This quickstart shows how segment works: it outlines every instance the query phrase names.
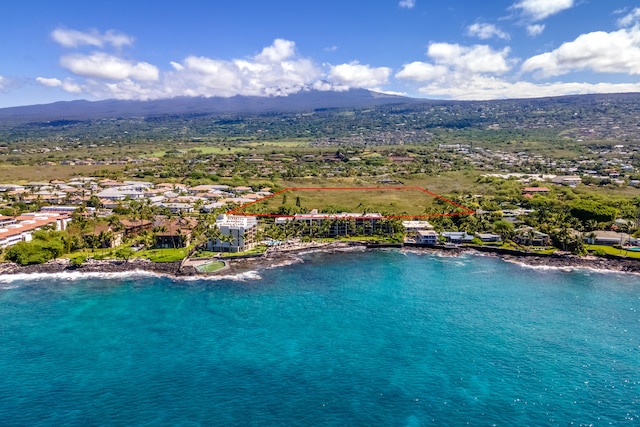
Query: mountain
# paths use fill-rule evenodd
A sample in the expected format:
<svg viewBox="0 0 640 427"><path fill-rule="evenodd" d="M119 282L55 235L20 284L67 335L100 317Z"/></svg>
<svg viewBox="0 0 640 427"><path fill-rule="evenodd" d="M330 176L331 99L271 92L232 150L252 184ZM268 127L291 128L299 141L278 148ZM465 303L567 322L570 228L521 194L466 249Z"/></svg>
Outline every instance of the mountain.
<svg viewBox="0 0 640 427"><path fill-rule="evenodd" d="M100 118L198 114L225 114L298 112L340 108L363 108L391 104L404 104L419 101L412 98L379 93L361 89L353 89L348 91L339 92L329 91L304 91L286 96L269 97L247 96L236 96L227 98L217 97L206 98L198 97L183 97L146 101L107 100L94 102L83 100L59 102L48 104L14 107L0 109L0 121L16 123L23 122L37 122L61 120L84 120Z"/></svg>

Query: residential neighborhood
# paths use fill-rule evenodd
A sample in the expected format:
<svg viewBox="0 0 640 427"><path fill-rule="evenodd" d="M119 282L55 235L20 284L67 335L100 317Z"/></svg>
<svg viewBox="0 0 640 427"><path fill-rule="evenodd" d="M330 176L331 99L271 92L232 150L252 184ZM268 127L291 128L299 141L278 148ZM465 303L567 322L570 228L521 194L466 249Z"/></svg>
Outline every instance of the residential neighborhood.
<svg viewBox="0 0 640 427"><path fill-rule="evenodd" d="M0 183L0 197L5 213L22 205L28 212L0 216L0 247L6 249L19 243L32 241L36 233L43 230L74 232L80 239L67 244L70 249L86 248L108 250L126 247L162 250L193 248L215 253L244 253L269 244L293 239L342 238L361 235L364 239L394 236L396 242L419 246L487 245L501 247L510 242L512 248L543 251L554 247L571 251L582 250L583 245L635 247L640 241L627 231L634 229L636 223L621 217L608 224L591 222L591 229L550 229L547 223L536 222L541 213L525 204L507 209L499 207L491 209L490 199L476 194L474 201L460 199L460 203L480 203L473 213L474 221L437 215L429 220L394 220L375 212L353 212L323 213L317 209L262 219L258 216L227 213L240 206L273 196L272 188L213 184L188 185L183 183L104 179L88 177L78 177L67 181L31 182L21 185ZM539 197L547 198L550 194L577 186L575 176L523 174L487 174L487 178L519 183L521 200L539 201ZM536 229L536 223L545 225Z"/></svg>

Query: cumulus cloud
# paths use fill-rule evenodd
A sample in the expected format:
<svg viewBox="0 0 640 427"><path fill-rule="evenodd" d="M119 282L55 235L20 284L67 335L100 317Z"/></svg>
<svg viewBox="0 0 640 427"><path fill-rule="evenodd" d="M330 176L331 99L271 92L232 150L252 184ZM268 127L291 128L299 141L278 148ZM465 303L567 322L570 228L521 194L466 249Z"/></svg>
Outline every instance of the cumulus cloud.
<svg viewBox="0 0 640 427"><path fill-rule="evenodd" d="M585 70L603 73L621 73L631 75L640 75L640 27L636 26L630 29L623 29L610 33L599 31L581 35L573 41L564 43L557 49L530 58L523 63L522 72L533 72L536 77L544 78L562 75L572 72Z"/></svg>
<svg viewBox="0 0 640 427"><path fill-rule="evenodd" d="M563 95L571 95L597 93L640 92L640 83L615 84L611 83L600 83L596 84L572 82L557 82L540 84L524 81L512 82L501 78L476 75L471 77L459 75L445 82L437 81L420 88L419 92L428 97L443 97L460 100L481 100L507 98L532 98Z"/></svg>
<svg viewBox="0 0 640 427"><path fill-rule="evenodd" d="M321 76L322 72L313 62L305 58L301 58L296 55L294 42L277 38L272 44L253 57L245 59L221 60L195 56L189 56L179 63L175 62L170 63L174 70L166 75L164 79L166 92L174 97L176 93L197 96L269 95L282 95L299 91L302 87L311 83Z"/></svg>
<svg viewBox="0 0 640 427"><path fill-rule="evenodd" d="M526 18L534 21L540 21L574 6L575 2L574 0L519 0L511 6L513 9L520 10Z"/></svg>
<svg viewBox="0 0 640 427"><path fill-rule="evenodd" d="M640 8L635 8L630 12L628 13L617 21L618 26L623 27L629 27L633 25L638 24L640 21Z"/></svg>
<svg viewBox="0 0 640 427"><path fill-rule="evenodd" d="M41 84L48 87L60 87L64 90L71 93L80 93L84 90L80 85L76 84L73 80L69 79L62 81L56 78L51 78L37 77L36 81Z"/></svg>
<svg viewBox="0 0 640 427"><path fill-rule="evenodd" d="M506 47L501 50L494 50L490 46L486 45L463 46L458 44L444 43L431 43L426 54L438 65L446 66L462 72L501 74L509 71L512 67L509 57L510 48Z"/></svg>
<svg viewBox="0 0 640 427"><path fill-rule="evenodd" d="M7 83L7 79L5 77L1 76L0 77L0 91L4 91L6 89Z"/></svg>
<svg viewBox="0 0 640 427"><path fill-rule="evenodd" d="M491 95L504 80L500 77L512 69L517 61L509 57L510 49L495 50L486 45L465 46L447 43L431 43L427 51L430 62L424 62L418 61L407 64L394 76L399 79L415 81L425 84L417 90L428 96L444 96L462 99L484 99L496 97L501 95Z"/></svg>
<svg viewBox="0 0 640 427"><path fill-rule="evenodd" d="M62 85L62 81L56 78L51 78L37 77L36 80L39 83L45 86L52 87L58 87Z"/></svg>
<svg viewBox="0 0 640 427"><path fill-rule="evenodd" d="M542 24L533 24L527 26L527 32L530 36L534 36L534 37L541 34L544 30L546 25Z"/></svg>
<svg viewBox="0 0 640 427"><path fill-rule="evenodd" d="M60 61L61 65L83 80L74 83L84 91L98 98L139 99L143 100L181 96L221 96L226 97L238 95L265 96L287 95L313 86L323 75L323 71L309 59L300 57L296 54L294 42L282 39L278 39L254 56L240 59L224 60L192 55L180 61L170 61L170 69L162 72L154 65L143 62L132 61L101 52L95 52L88 55L75 54L63 56ZM61 87L66 90L76 90L70 84L65 88L65 83L42 78L40 83ZM326 86L319 85L320 90ZM326 83L333 88L334 84Z"/></svg>
<svg viewBox="0 0 640 427"><path fill-rule="evenodd" d="M483 40L494 38L494 37L506 40L509 40L510 38L509 34L501 30L493 24L483 23L476 23L471 25L467 29L467 35L474 37L477 37Z"/></svg>
<svg viewBox="0 0 640 427"><path fill-rule="evenodd" d="M416 1L417 0L400 0L399 2L399 6L402 8L406 8L411 9L415 7Z"/></svg>
<svg viewBox="0 0 640 427"><path fill-rule="evenodd" d="M376 88L387 83L392 71L389 67L372 67L368 65L361 64L356 61L349 63L332 66L328 74L328 80L340 86L370 88Z"/></svg>
<svg viewBox="0 0 640 427"><path fill-rule="evenodd" d="M101 52L94 52L89 55L77 54L73 54L62 56L60 60L60 65L78 76L115 80L131 79L138 80L158 80L159 76L159 72L158 68L151 64L144 62L135 62Z"/></svg>
<svg viewBox="0 0 640 427"><path fill-rule="evenodd" d="M404 65L401 71L396 74L396 78L411 80L420 82L423 81L435 80L444 76L450 71L446 66L438 65L417 61L408 64Z"/></svg>
<svg viewBox="0 0 640 427"><path fill-rule="evenodd" d="M73 48L85 45L100 47L108 45L118 48L123 46L132 45L134 40L131 36L113 30L109 30L103 33L96 30L92 30L85 32L63 28L56 28L51 34L52 38L58 43L65 47Z"/></svg>
<svg viewBox="0 0 640 427"><path fill-rule="evenodd" d="M255 57L255 62L266 63L271 63L283 61L293 56L295 52L295 43L292 41L281 39L276 39L271 46L265 47L260 54Z"/></svg>

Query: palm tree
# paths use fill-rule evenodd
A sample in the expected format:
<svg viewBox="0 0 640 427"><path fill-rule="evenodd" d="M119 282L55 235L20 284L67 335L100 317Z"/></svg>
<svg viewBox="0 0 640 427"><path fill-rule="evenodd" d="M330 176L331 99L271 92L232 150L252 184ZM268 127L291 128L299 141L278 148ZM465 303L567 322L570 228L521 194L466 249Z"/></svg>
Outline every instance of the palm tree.
<svg viewBox="0 0 640 427"><path fill-rule="evenodd" d="M87 225L87 221L85 216L86 210L86 206L82 203L72 214L72 221L76 223L81 234L84 232Z"/></svg>
<svg viewBox="0 0 640 427"><path fill-rule="evenodd" d="M514 227L512 223L503 220L499 220L494 223L493 227L494 233L499 234L505 242L510 239L514 229Z"/></svg>
<svg viewBox="0 0 640 427"><path fill-rule="evenodd" d="M232 234L227 234L229 235L224 235L220 236L219 240L223 243L229 243L229 251L227 252L231 252L231 247L230 247L233 243L235 239Z"/></svg>
<svg viewBox="0 0 640 427"><path fill-rule="evenodd" d="M219 228L214 224L209 226L205 229L204 235L206 236L207 240L212 242L211 245L212 249L216 246L216 242L219 240L222 235L222 234Z"/></svg>

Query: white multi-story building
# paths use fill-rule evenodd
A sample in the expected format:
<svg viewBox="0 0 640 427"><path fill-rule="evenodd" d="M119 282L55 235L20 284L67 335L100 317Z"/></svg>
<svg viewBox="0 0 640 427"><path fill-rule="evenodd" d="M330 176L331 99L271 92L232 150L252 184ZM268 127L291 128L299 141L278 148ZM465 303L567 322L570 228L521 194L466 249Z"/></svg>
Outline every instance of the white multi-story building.
<svg viewBox="0 0 640 427"><path fill-rule="evenodd" d="M214 240L210 240L207 244L207 249L216 252L241 252L252 249L256 243L257 218L249 216L223 215L217 217L216 226L220 231L221 236Z"/></svg>
<svg viewBox="0 0 640 427"><path fill-rule="evenodd" d="M70 218L66 215L54 213L30 213L14 218L14 221L3 220L3 224L0 228L0 248L5 248L16 244L19 242L28 242L32 240L33 233L38 230L48 227L57 230L65 230Z"/></svg>

